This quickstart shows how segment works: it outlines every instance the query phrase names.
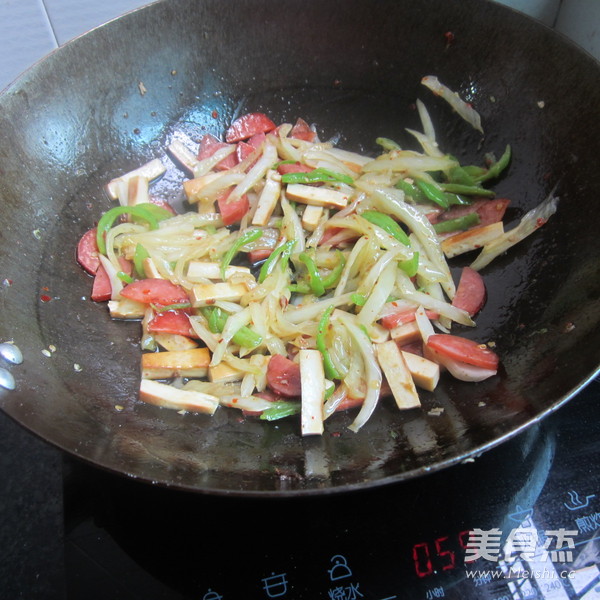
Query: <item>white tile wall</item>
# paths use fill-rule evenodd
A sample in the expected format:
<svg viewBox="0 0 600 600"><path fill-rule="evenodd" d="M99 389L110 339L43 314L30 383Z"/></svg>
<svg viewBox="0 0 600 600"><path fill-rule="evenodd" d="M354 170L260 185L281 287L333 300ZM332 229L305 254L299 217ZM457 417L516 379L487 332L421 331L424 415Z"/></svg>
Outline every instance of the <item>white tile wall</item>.
<svg viewBox="0 0 600 600"><path fill-rule="evenodd" d="M0 90L14 79L26 68L57 47L57 43L42 0L0 0Z"/></svg>
<svg viewBox="0 0 600 600"><path fill-rule="evenodd" d="M585 49L600 60L600 0L563 0L563 4L557 18L556 25L556 29L579 43Z"/></svg>
<svg viewBox="0 0 600 600"><path fill-rule="evenodd" d="M561 4L561 0L497 0L499 2L526 14L540 21L551 28L554 24Z"/></svg>
<svg viewBox="0 0 600 600"><path fill-rule="evenodd" d="M147 4L150 0L145 1L141 0L104 0L100 2L93 0L39 0L44 2L47 9L49 19L55 32L58 43L62 44L79 35L126 12Z"/></svg>
<svg viewBox="0 0 600 600"><path fill-rule="evenodd" d="M27 68L59 45L113 18L145 4L144 0L103 0L99 2L92 0L0 0L0 91ZM600 0L496 0L531 16L569 36L600 60Z"/></svg>

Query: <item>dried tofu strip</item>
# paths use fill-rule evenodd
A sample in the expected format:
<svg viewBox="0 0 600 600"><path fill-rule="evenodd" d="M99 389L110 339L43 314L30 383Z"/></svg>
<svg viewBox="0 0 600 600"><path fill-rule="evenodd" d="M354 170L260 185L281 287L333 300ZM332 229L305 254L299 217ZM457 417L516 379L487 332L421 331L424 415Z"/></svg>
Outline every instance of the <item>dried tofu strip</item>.
<svg viewBox="0 0 600 600"><path fill-rule="evenodd" d="M223 171L224 172L210 173L203 176L187 180L183 182L183 187L187 200L191 203L198 202L201 198L201 192L210 184L222 178L227 173Z"/></svg>
<svg viewBox="0 0 600 600"><path fill-rule="evenodd" d="M188 390L182 390L170 385L147 379L142 379L140 385L140 399L145 402L154 405L172 409L209 414L213 415L219 405L218 398L201 392Z"/></svg>
<svg viewBox="0 0 600 600"><path fill-rule="evenodd" d="M192 282L202 281L203 279L218 280L222 279L220 264L215 262L194 261L190 261L188 265L187 279ZM225 279L228 279L234 275L241 273L250 274L250 269L246 267L236 266L228 266L225 271Z"/></svg>
<svg viewBox="0 0 600 600"><path fill-rule="evenodd" d="M120 184L123 182L127 183L131 178L138 176L144 177L149 181L155 180L162 176L166 171L166 168L160 159L155 159L134 170L112 180L107 184L106 189L110 197L114 200L118 200L119 188Z"/></svg>
<svg viewBox="0 0 600 600"><path fill-rule="evenodd" d="M439 381L440 373L440 367L437 363L415 354L405 351L401 351L403 358L415 384L419 387L428 391L433 391L436 387Z"/></svg>
<svg viewBox="0 0 600 600"><path fill-rule="evenodd" d="M155 262L151 257L148 257L143 260L143 264L144 274L149 278L155 278L160 279L165 278L161 274Z"/></svg>
<svg viewBox="0 0 600 600"><path fill-rule="evenodd" d="M400 345L407 344L421 339L421 332L416 321L412 321L398 326L390 330L390 338Z"/></svg>
<svg viewBox="0 0 600 600"><path fill-rule="evenodd" d="M195 154L181 142L178 140L174 140L168 147L169 153L185 168L190 172L193 173L195 167L199 162Z"/></svg>
<svg viewBox="0 0 600 600"><path fill-rule="evenodd" d="M325 187L318 187L302 184L288 184L286 190L286 194L288 199L305 204L316 206L336 208L344 208L348 203L348 195L344 193Z"/></svg>
<svg viewBox="0 0 600 600"><path fill-rule="evenodd" d="M304 229L312 233L318 226L324 211L324 208L320 206L307 205L303 212L301 222Z"/></svg>
<svg viewBox="0 0 600 600"><path fill-rule="evenodd" d="M208 373L209 382L217 383L224 383L237 382L242 380L246 374L245 372L230 365L224 361L223 361L218 364L213 366L209 366Z"/></svg>
<svg viewBox="0 0 600 600"><path fill-rule="evenodd" d="M156 343L167 351L183 351L193 349L198 347L198 343L189 337L180 334L162 333L152 333L153 337Z"/></svg>
<svg viewBox="0 0 600 600"><path fill-rule="evenodd" d="M380 365L385 375L397 405L401 409L409 409L421 406L420 400L411 374L404 358L395 341L389 341L376 346L377 357Z"/></svg>
<svg viewBox="0 0 600 600"><path fill-rule="evenodd" d="M195 348L190 350L158 352L152 352L143 354L141 363L142 369L142 377L145 379L166 379L176 377L203 377L207 375L210 361L210 351L206 348Z"/></svg>
<svg viewBox="0 0 600 600"><path fill-rule="evenodd" d="M224 282L218 282L209 284L200 283L193 285L191 292L192 305L195 307L200 307L213 305L217 300L232 301L239 301L244 294L248 291L244 284L232 284Z"/></svg>
<svg viewBox="0 0 600 600"><path fill-rule="evenodd" d="M128 299L123 298L118 300L112 300L108 302L108 306L111 317L117 319L130 319L134 320L141 319L144 315L147 306L143 303Z"/></svg>
<svg viewBox="0 0 600 600"><path fill-rule="evenodd" d="M149 182L148 178L140 175L138 175L129 179L127 187L127 205L132 206L150 202L149 189Z"/></svg>
<svg viewBox="0 0 600 600"><path fill-rule="evenodd" d="M304 349L299 351L299 359L302 391L301 398L302 409L301 412L301 429L302 435L322 435L324 429L323 422L323 409L325 390L325 381L322 356L318 350Z"/></svg>

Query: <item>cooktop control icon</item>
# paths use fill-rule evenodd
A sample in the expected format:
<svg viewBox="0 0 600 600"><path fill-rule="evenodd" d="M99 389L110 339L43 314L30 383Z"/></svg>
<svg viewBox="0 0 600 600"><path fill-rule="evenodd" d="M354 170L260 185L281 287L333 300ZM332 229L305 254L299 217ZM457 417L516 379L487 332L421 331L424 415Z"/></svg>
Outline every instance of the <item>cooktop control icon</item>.
<svg viewBox="0 0 600 600"><path fill-rule="evenodd" d="M348 565L347 560L343 555L334 555L330 560L334 563L332 568L328 570L329 575L331 581L336 581L342 579L347 578L352 576L352 571Z"/></svg>
<svg viewBox="0 0 600 600"><path fill-rule="evenodd" d="M563 503L566 508L571 511L579 510L588 507L591 499L595 498L595 494L587 495L583 500L575 490L568 491L569 502Z"/></svg>

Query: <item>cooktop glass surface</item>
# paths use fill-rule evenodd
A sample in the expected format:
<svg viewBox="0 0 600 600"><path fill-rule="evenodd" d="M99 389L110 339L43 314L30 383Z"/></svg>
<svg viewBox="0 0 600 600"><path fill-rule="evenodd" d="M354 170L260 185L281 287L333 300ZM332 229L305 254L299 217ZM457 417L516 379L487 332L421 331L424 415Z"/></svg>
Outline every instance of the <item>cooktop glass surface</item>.
<svg viewBox="0 0 600 600"><path fill-rule="evenodd" d="M595 382L559 411L508 442L474 460L419 479L362 492L302 498L250 499L196 495L158 488L105 473L66 459L64 481L65 547L65 575L68 598L184 599L211 600L253 599L314 600L470 599L481 598L490 600L600 598L600 479L597 472L600 453L600 384Z"/></svg>

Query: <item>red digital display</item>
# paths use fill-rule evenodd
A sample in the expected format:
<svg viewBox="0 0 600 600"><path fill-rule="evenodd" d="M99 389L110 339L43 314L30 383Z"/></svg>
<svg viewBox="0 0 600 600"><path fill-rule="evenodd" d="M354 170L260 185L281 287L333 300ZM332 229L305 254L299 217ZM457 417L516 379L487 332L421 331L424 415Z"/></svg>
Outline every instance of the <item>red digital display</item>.
<svg viewBox="0 0 600 600"><path fill-rule="evenodd" d="M428 542L427 541L414 544L412 550L412 556L416 573L418 577L423 578L441 571L449 571L457 567L461 561L468 542L470 530L465 530L453 536L442 536Z"/></svg>

